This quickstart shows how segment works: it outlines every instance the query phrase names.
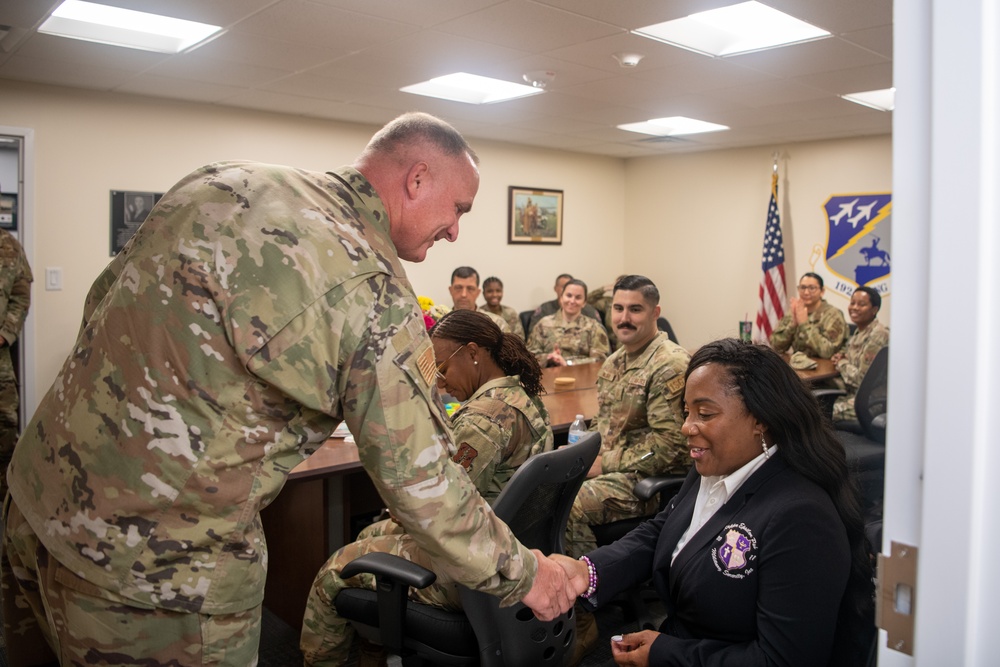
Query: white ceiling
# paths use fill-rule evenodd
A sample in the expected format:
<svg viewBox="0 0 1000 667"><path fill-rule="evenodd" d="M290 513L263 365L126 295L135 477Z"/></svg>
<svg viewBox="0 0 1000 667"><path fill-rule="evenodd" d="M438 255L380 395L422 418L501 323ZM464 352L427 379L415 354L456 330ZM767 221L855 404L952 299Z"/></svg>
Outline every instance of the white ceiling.
<svg viewBox="0 0 1000 667"><path fill-rule="evenodd" d="M892 0L763 0L766 4L832 32L829 39L717 60L630 34L628 30L736 2L732 0L96 0L103 3L225 26L225 34L189 53L170 56L37 34L36 28L60 2L56 0L0 0L0 24L11 28L0 41L0 78L160 97L377 125L414 108L444 117L469 137L596 154L625 157L891 133L891 115L841 100L837 95L892 86ZM491 105L475 106L401 93L400 87L459 70L519 82L524 72L549 69L557 74L544 94ZM616 129L615 125L678 114L730 126L731 130L663 141ZM621 68L611 54L626 51L646 56L635 69Z"/></svg>

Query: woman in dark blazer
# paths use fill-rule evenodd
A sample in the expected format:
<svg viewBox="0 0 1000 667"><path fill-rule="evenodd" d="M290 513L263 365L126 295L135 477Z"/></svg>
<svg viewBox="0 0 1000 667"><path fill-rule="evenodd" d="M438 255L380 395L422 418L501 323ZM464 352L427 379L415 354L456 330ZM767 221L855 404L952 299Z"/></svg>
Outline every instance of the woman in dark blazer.
<svg viewBox="0 0 1000 667"><path fill-rule="evenodd" d="M611 645L618 665L772 665L811 666L859 664L873 634L871 570L856 492L849 479L844 452L827 427L811 394L779 355L770 349L727 338L707 345L694 354L686 375L684 428L695 467L667 509L614 544L593 551L579 561L560 558L589 606L598 606L651 576L668 612L659 632L647 631L626 635Z"/></svg>

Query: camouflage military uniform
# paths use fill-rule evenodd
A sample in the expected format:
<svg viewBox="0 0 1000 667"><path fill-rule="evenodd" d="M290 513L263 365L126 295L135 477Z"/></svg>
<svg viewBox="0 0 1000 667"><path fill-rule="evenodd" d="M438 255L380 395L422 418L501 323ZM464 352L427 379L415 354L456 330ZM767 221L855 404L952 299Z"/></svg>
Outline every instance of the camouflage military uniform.
<svg viewBox="0 0 1000 667"><path fill-rule="evenodd" d="M590 428L602 434L600 455L602 474L585 481L572 507L566 537L566 553L576 558L596 548L595 537L590 527L654 512L657 506L655 499L645 506L631 493L635 484L647 476L665 474L686 475L691 463L681 430L684 420L682 406L685 374L690 358L687 351L670 341L666 333L658 332L644 350L630 357L622 347L607 359L598 376L599 411Z"/></svg>
<svg viewBox="0 0 1000 667"><path fill-rule="evenodd" d="M485 383L453 416L454 439L459 449L452 459L464 467L484 498L492 503L517 469L530 456L553 448L553 438L546 410L539 399L528 396L521 386L517 376L507 376ZM315 579L307 603L303 624L301 646L306 664L312 666L341 665L346 660L354 632L350 625L337 615L333 602L341 590L348 585L338 574L345 565L359 556L376 551L387 551L436 570L433 559L428 559L395 521L385 520L366 528L355 542L339 550L323 566ZM445 580L421 590L411 590L410 599L451 609L461 608L457 587ZM351 586L374 589L374 576L362 575L350 581Z"/></svg>
<svg viewBox="0 0 1000 667"><path fill-rule="evenodd" d="M591 306L599 313L603 313L603 324L607 332L612 350L617 348L618 342L612 319L613 312L612 308L613 304L613 288L602 288L588 292L587 299L587 303Z"/></svg>
<svg viewBox="0 0 1000 667"><path fill-rule="evenodd" d="M875 319L866 329L857 331L850 337L844 350L844 357L837 362L836 367L840 373L848 392L846 396L839 397L834 403L832 416L835 421L856 421L857 417L854 407L854 402L857 391L867 371L879 350L889 344L889 329Z"/></svg>
<svg viewBox="0 0 1000 667"><path fill-rule="evenodd" d="M493 323L497 325L503 333L514 333L506 319L501 316L485 310L480 309L476 312L480 312L490 319Z"/></svg>
<svg viewBox="0 0 1000 667"><path fill-rule="evenodd" d="M529 331L525 333L530 336L530 333L541 319L550 315L553 315L561 311L561 309L558 298L543 303L534 311L529 321ZM600 315L594 307L586 303L582 308L581 313L597 321L603 325Z"/></svg>
<svg viewBox="0 0 1000 667"><path fill-rule="evenodd" d="M525 334L518 312L512 308L501 304L501 313L495 313L486 305L480 305L477 311L501 317L506 322L508 330L518 336L522 340L526 339Z"/></svg>
<svg viewBox="0 0 1000 667"><path fill-rule="evenodd" d="M847 336L847 327L843 313L837 308L822 300L814 312L808 316L808 321L804 324L796 326L792 321L791 313L784 316L772 333L770 341L773 348L779 352L784 352L791 346L793 352L802 352L808 356L828 359L842 347Z"/></svg>
<svg viewBox="0 0 1000 667"><path fill-rule="evenodd" d="M580 316L572 323L565 321L564 314L560 311L555 314L542 318L531 331L527 345L530 352L535 355L543 368L547 362L546 356L558 346L564 359L577 363L591 361L603 361L611 350L606 332L600 323L589 317Z"/></svg>
<svg viewBox="0 0 1000 667"><path fill-rule="evenodd" d="M10 345L16 341L20 333L30 305L30 287L33 277L26 257L18 241L8 231L0 230L0 334L7 343L0 344L0 500L6 493L6 471L11 459L18 436L18 420L19 398L14 371L15 360L11 358Z"/></svg>
<svg viewBox="0 0 1000 667"><path fill-rule="evenodd" d="M268 558L258 511L276 496L290 470L321 444L343 418L356 438L361 462L396 517L444 576L515 602L529 592L538 563L485 506L468 477L449 459L455 452L443 408L433 387L434 357L416 299L391 241L387 213L370 183L352 167L328 174L253 163L219 163L196 170L172 188L90 290L78 341L21 439L10 469L11 497L37 539L46 561L56 560L103 609L142 612L151 609L236 619L261 606ZM100 614L88 614L90 622L54 628L65 665L91 651L118 649L97 645L98 624L119 622ZM54 582L40 582L17 569L17 598L33 598L36 610ZM132 643L129 656L186 662L186 654L157 654L141 643ZM4 552L28 561L8 533ZM256 647L260 622L240 629Z"/></svg>

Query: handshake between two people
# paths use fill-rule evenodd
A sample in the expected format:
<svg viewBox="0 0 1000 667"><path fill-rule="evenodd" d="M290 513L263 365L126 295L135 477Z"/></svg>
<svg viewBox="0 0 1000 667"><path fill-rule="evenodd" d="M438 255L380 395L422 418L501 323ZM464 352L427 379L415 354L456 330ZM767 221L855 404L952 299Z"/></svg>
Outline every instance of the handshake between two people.
<svg viewBox="0 0 1000 667"><path fill-rule="evenodd" d="M589 568L585 562L554 553L546 558L539 550L532 550L538 562L538 571L532 588L522 601L541 620L548 621L569 610L574 604L577 598L585 593L590 585ZM648 667L650 650L653 642L660 634L654 631L644 630L640 632L614 636L611 642L612 656L616 664L622 667Z"/></svg>
<svg viewBox="0 0 1000 667"><path fill-rule="evenodd" d="M588 567L584 562L559 554L553 554L547 557L537 550L532 550L538 562L537 572L532 588L521 601L531 609L540 620L548 621L569 610L575 603L578 597L587 591L590 585Z"/></svg>

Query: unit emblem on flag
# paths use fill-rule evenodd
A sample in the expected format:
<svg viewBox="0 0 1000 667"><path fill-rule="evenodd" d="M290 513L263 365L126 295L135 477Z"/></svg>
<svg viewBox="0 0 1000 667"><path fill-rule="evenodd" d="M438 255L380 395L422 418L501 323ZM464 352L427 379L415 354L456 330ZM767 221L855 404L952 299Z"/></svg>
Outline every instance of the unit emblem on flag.
<svg viewBox="0 0 1000 667"><path fill-rule="evenodd" d="M849 296L854 287L868 285L888 278L891 272L891 226L892 198L891 193L832 195L823 206L827 220L828 238L825 253L826 266L838 277L851 283L850 290L842 290Z"/></svg>

